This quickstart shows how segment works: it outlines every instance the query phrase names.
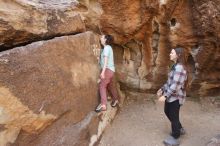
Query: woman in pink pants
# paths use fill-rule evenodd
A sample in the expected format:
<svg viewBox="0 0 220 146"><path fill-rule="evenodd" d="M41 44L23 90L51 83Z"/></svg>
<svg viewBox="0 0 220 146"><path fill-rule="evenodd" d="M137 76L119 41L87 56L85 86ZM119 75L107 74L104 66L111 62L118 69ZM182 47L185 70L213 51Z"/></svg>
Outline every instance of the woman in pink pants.
<svg viewBox="0 0 220 146"><path fill-rule="evenodd" d="M114 59L112 47L110 46L113 42L113 37L110 35L102 35L100 39L101 40L101 44L105 47L102 50L100 58L101 72L100 77L101 81L99 87L100 94L101 98L101 103L97 106L96 111L96 112L105 111L107 108L107 90L111 93L113 100L111 104L112 107L114 107L119 103L119 99L116 88L114 86L113 82L113 78L115 71Z"/></svg>

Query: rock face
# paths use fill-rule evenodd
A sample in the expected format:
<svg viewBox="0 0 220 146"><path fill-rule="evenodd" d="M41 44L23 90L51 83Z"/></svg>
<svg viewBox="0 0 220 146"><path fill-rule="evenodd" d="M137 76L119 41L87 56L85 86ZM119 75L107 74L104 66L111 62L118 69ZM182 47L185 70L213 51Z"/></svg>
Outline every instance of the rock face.
<svg viewBox="0 0 220 146"><path fill-rule="evenodd" d="M76 124L87 119L87 123L93 121L95 115L90 113L98 103L97 86L97 82L99 71L97 60L94 54L94 47L99 47L99 38L91 32L87 32L78 35L61 37L46 41L37 42L24 47L20 47L0 53L0 107L1 111L0 120L2 127L0 134L0 145L5 145L10 142L13 143L19 133L19 137L15 145L46 145L73 145L78 143L80 139L80 133L82 133ZM52 125L48 127L46 131L43 130L52 123Z"/></svg>
<svg viewBox="0 0 220 146"><path fill-rule="evenodd" d="M169 39L171 43L171 46L175 46L176 44L180 44L186 48L188 52L188 59L190 76L191 88L191 95L195 95L198 93L202 96L208 95L210 96L219 94L219 90L220 86L219 81L220 78L219 73L220 63L219 65L220 57L219 46L220 28L218 27L220 23L219 14L220 12L218 7L220 3L216 0L206 1L184 1L177 3L174 11L172 15L170 15L170 32ZM172 4L172 2L168 2L168 6Z"/></svg>
<svg viewBox="0 0 220 146"><path fill-rule="evenodd" d="M145 79L151 76L152 68L151 66L152 62L151 46L152 24L152 20L157 14L159 3L155 1L145 1L147 2L133 0L131 1L114 1L104 0L100 2L103 9L103 14L100 21L102 29L104 33L108 33L114 35L116 44L115 48L117 64L117 71L119 75L119 79L126 88L138 90L144 90L152 88L153 84L148 80Z"/></svg>
<svg viewBox="0 0 220 146"><path fill-rule="evenodd" d="M219 146L220 144L220 134L218 135L210 140L210 142L206 145L209 146Z"/></svg>
<svg viewBox="0 0 220 146"><path fill-rule="evenodd" d="M52 38L57 36L61 36L63 35L80 33L85 31L85 25L82 20L80 14L74 11L77 7L78 2L71 0L66 0L61 2L40 0L41 1L25 0L21 1L19 0L15 0L9 1L1 0L0 3L0 46L3 51L5 48L9 48L14 46L39 40Z"/></svg>
<svg viewBox="0 0 220 146"><path fill-rule="evenodd" d="M125 89L151 92L157 89L165 82L170 63L169 58L169 53L172 47L180 45L186 49L189 66L189 77L191 85L190 95L197 95L197 93L202 96L209 95L218 95L220 86L219 81L219 34L219 0L203 1L183 1L165 0L155 1L149 0L145 1L135 0L128 1L124 0L111 2L110 0L94 1L84 0L80 1L72 0L66 0L61 2L41 0L39 1L20 1L14 0L9 2L3 1L0 2L0 42L2 49L13 46L38 40L52 38L55 36L60 36L82 32L86 29L92 30L99 33L108 33L113 35L115 39L115 44L114 48L117 65L118 78ZM12 15L15 13L19 15Z"/></svg>
<svg viewBox="0 0 220 146"><path fill-rule="evenodd" d="M103 32L105 33L114 34L116 43L115 48L117 62L118 76L120 81L126 89L148 91L154 91L160 87L165 82L170 63L169 59L169 55L171 48L180 45L184 47L187 53L189 73L189 81L191 85L191 89L188 93L193 96L196 95L204 96L209 95L218 95L220 90L219 78L220 58L219 39L220 33L219 0L201 1L196 0L192 1L187 0L187 1L163 0L157 1L148 0L144 2L142 1L117 1L113 2L108 0L104 0L99 3L101 3L103 10L103 14L100 21Z"/></svg>

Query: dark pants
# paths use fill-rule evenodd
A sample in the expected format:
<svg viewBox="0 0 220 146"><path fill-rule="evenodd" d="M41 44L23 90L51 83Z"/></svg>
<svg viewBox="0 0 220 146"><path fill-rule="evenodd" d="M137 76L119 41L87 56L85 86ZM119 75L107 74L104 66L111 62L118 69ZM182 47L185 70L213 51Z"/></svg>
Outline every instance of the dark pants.
<svg viewBox="0 0 220 146"><path fill-rule="evenodd" d="M169 120L170 120L172 129L172 136L175 138L179 138L180 136L180 130L182 127L182 126L179 120L179 115L180 107L179 100L175 100L177 101L170 102L170 103L166 101L165 102L164 111Z"/></svg>

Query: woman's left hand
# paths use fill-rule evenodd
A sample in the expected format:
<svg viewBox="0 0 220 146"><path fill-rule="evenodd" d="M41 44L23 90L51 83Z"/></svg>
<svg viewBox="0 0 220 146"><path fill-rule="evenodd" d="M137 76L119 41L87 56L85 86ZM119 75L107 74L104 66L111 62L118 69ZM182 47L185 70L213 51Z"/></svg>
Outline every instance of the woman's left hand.
<svg viewBox="0 0 220 146"><path fill-rule="evenodd" d="M165 96L161 96L158 100L161 102L164 102L166 100Z"/></svg>
<svg viewBox="0 0 220 146"><path fill-rule="evenodd" d="M159 89L157 92L157 96L159 97L162 96L163 91L161 90L163 89Z"/></svg>

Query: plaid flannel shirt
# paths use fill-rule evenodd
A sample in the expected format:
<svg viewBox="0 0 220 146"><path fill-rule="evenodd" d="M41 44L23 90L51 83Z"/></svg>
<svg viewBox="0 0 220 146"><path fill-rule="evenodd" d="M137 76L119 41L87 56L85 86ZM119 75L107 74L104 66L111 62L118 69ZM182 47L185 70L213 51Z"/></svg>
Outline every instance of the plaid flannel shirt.
<svg viewBox="0 0 220 146"><path fill-rule="evenodd" d="M184 85L187 78L187 74L185 68L184 70L184 66L178 63L173 65L171 70L169 74L168 75L168 79L166 83L164 84L162 88L163 94L166 98L167 102L172 102L176 100L179 100L179 103L182 104L184 103L186 95L186 92L184 88Z"/></svg>

